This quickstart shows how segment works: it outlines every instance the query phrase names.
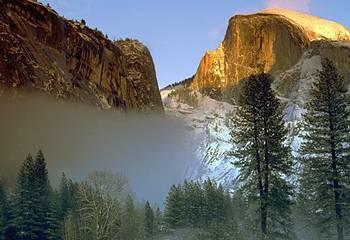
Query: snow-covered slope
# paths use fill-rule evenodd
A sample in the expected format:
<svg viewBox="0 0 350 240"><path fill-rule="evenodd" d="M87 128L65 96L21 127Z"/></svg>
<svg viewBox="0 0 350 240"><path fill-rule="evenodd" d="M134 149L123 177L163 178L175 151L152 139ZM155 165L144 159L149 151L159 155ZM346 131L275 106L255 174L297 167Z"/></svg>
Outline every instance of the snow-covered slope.
<svg viewBox="0 0 350 240"><path fill-rule="evenodd" d="M194 107L180 102L174 97L168 95L174 90L168 89L161 92L162 97L166 114L170 116L175 117L184 121L187 128L192 134L187 135L192 139L188 139L188 144L190 144L198 161L194 161L198 165L193 165L191 170L187 172L187 178L192 179L204 179L208 177L215 180L219 183L226 187L233 187L239 176L239 171L232 164L235 160L230 153L233 148L231 140L232 123L230 119L230 115L235 114L235 106L227 103L218 101L202 95L198 94L198 106ZM289 130L288 144L292 146L295 155L300 144L300 140L297 136L297 127L304 110L297 104L286 98L281 97L281 101L286 103L285 114L286 125Z"/></svg>
<svg viewBox="0 0 350 240"><path fill-rule="evenodd" d="M197 93L198 99L198 103L196 107L191 106L180 102L178 98L169 95L174 89L169 88L161 92L166 113L171 116L184 120L188 128L192 133L189 142L192 146L196 154L198 165L194 166L192 171L188 172L188 177L196 179L209 177L214 179L226 186L231 186L237 179L239 172L232 164L234 158L229 154L233 146L230 141L231 124L229 114L234 114L236 106L215 100ZM329 42L324 46L319 46L312 48L305 52L297 64L288 70L279 74L275 79L273 86L284 107L284 118L286 126L290 132L286 143L292 147L293 155L297 156L301 141L299 134L299 124L302 120L302 116L305 112L304 107L308 98L308 94L313 82L317 77L318 70L321 70L321 60L326 53L338 51L332 47L341 47L343 52L347 49L350 53L350 44L342 42L332 42L330 47ZM340 67L339 60L344 64L343 58L328 56L333 58L336 65ZM350 67L346 71L342 70L341 73L346 75L350 73ZM329 47L332 49L325 51L321 49ZM182 86L176 86L177 90Z"/></svg>
<svg viewBox="0 0 350 240"><path fill-rule="evenodd" d="M192 139L189 139L189 144L191 144L198 160L198 165L193 167L192 171L189 171L188 178L197 179L210 177L225 185L232 183L238 175L238 173L231 163L232 159L229 153L232 148L232 144L230 142L230 124L228 114L234 111L234 106L224 102L217 101L206 96L198 95L198 106L194 107L187 104L181 103L174 97L169 97L169 94L174 90L168 89L161 92L166 114L184 120L189 131L191 131Z"/></svg>
<svg viewBox="0 0 350 240"><path fill-rule="evenodd" d="M350 30L340 24L304 13L283 9L269 9L262 12L246 15L239 15L230 19L224 42L217 51L208 52L202 60L193 81L186 91L181 91L182 85L175 86L176 90L186 101L173 94L168 95L175 89L168 88L161 93L166 113L170 115L184 120L188 128L192 133L188 143L192 145L198 159L197 163L187 177L200 178L210 177L227 186L236 181L239 173L232 164L234 160L230 153L233 147L230 140L231 124L228 114L234 114L235 106L198 94L198 104L188 92L195 91L208 92L208 89L225 92L227 88L239 83L242 79L259 72L270 72L275 78L273 86L284 107L284 119L289 131L289 135L286 143L292 147L294 155L297 155L301 141L298 127L302 119L305 104L313 81L317 78L321 65L322 59L327 58L334 63L339 73L350 83ZM196 107L190 106L183 102L188 102Z"/></svg>

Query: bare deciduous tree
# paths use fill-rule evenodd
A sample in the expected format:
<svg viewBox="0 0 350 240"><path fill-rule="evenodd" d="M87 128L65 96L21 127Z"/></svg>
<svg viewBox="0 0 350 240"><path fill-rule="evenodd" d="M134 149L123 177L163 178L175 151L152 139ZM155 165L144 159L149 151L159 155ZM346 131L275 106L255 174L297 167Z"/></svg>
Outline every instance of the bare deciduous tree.
<svg viewBox="0 0 350 240"><path fill-rule="evenodd" d="M78 210L79 222L79 234L83 239L104 240L118 239L118 237L120 230L120 199L126 194L126 181L123 177L107 172L95 172L90 174L87 180L80 184L78 192L78 200L79 206Z"/></svg>

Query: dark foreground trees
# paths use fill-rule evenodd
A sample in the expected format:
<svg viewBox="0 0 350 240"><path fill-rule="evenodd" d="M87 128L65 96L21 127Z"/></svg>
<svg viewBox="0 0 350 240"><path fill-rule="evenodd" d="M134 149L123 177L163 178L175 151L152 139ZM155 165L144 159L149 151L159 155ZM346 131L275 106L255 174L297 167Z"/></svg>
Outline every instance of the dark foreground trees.
<svg viewBox="0 0 350 240"><path fill-rule="evenodd" d="M322 63L322 71L319 72L319 77L313 85L310 94L310 99L306 106L307 112L305 116L305 122L303 130L303 143L301 149L302 164L303 168L301 179L301 204L307 212L307 216L312 223L319 231L322 238L332 239L334 234L338 240L345 240L345 227L349 220L350 201L349 200L350 190L349 172L350 170L350 119L348 90L343 79L338 74L334 65L326 58Z"/></svg>
<svg viewBox="0 0 350 240"><path fill-rule="evenodd" d="M146 238L149 238L153 236L154 234L155 229L154 228L154 212L149 202L147 201L145 205L145 217L144 222L145 234Z"/></svg>
<svg viewBox="0 0 350 240"><path fill-rule="evenodd" d="M19 170L15 187L10 191L6 191L2 181L0 181L0 239L11 240L17 239L22 240L109 240L114 239L125 240L152 239L154 234L158 232L160 219L154 220L152 206L147 202L146 207L142 205L135 205L132 197L127 192L125 179L109 172L93 172L84 182L76 183L69 179L63 174L58 191L52 190L48 177L48 171L43 153L39 151L34 160L29 154ZM157 210L157 219L162 215Z"/></svg>
<svg viewBox="0 0 350 240"><path fill-rule="evenodd" d="M167 196L164 217L167 228L172 230L192 228L194 233L194 229L199 230L198 239L215 240L224 240L235 239L239 240L240 233L238 229L235 221L238 216L234 216L232 196L213 180L208 179L203 182L186 181L182 184L172 186Z"/></svg>
<svg viewBox="0 0 350 240"><path fill-rule="evenodd" d="M8 219L8 215L9 213L7 197L5 188L0 178L0 240L4 240L5 238L5 232Z"/></svg>
<svg viewBox="0 0 350 240"><path fill-rule="evenodd" d="M286 179L292 174L292 161L290 155L290 149L284 143L286 136L286 130L284 126L282 111L279 101L271 88L272 79L270 75L266 74L253 75L243 83L242 90L238 103L238 110L233 120L234 126L232 133L232 138L236 147L233 155L238 159L234 165L240 169L240 180L242 185L242 189L249 201L257 203L259 216L261 239L287 239L292 237L290 216L290 211L292 187Z"/></svg>
<svg viewBox="0 0 350 240"><path fill-rule="evenodd" d="M42 240L59 238L58 222L54 206L53 195L48 178L48 174L44 157L41 151L39 151L34 160L29 154L24 162L20 170L17 178L16 187L13 198L12 217L9 221L12 228L15 229L16 238L21 239L35 239Z"/></svg>

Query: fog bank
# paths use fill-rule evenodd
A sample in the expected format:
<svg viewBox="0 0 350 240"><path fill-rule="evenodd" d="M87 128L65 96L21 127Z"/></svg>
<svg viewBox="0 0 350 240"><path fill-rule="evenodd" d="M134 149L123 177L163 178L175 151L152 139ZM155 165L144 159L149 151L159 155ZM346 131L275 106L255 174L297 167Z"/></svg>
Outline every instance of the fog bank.
<svg viewBox="0 0 350 240"><path fill-rule="evenodd" d="M15 99L3 96L0 99L0 174L5 177L10 177L16 174L19 166L23 161L28 153L35 154L40 148L44 152L48 165L49 173L53 184L57 184L62 172L75 180L80 180L86 177L88 173L97 170L106 170L122 174L127 178L130 188L140 200L146 199L159 204L163 201L165 196L171 185L180 181L190 175L191 166L195 164L192 152L187 140L188 134L181 122L158 115L109 112L103 111L77 103L67 103L36 95L27 95L19 99Z"/></svg>

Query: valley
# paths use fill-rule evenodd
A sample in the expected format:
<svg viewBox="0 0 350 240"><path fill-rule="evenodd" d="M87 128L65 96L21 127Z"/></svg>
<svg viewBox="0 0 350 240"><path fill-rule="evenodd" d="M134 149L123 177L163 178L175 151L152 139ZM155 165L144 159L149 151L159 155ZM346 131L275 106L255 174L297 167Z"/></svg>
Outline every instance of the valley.
<svg viewBox="0 0 350 240"><path fill-rule="evenodd" d="M252 239L271 240L288 239L299 240L345 240L349 238L350 208L350 149L350 31L345 25L306 13L284 8L272 8L246 13L239 12L228 19L227 29L216 49L204 51L194 75L161 88L164 80L158 80L158 48L147 41L147 45L136 39L110 37L97 28L89 26L85 19L70 20L59 13L50 5L34 0L0 0L0 133L0 239L43 240L151 240L248 240ZM132 22L132 18L125 20L125 26ZM171 67L181 71L175 62ZM150 26L144 32L152 32Z"/></svg>

